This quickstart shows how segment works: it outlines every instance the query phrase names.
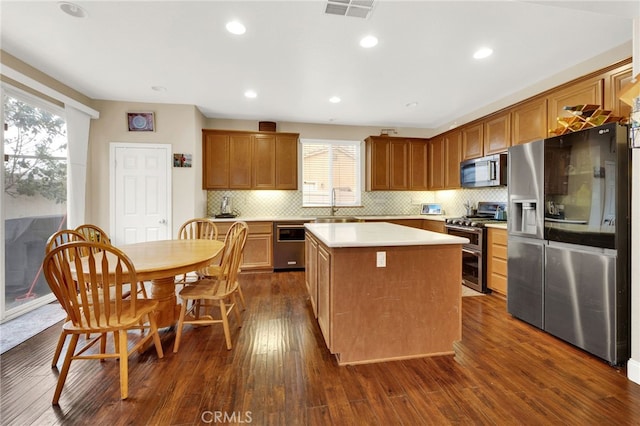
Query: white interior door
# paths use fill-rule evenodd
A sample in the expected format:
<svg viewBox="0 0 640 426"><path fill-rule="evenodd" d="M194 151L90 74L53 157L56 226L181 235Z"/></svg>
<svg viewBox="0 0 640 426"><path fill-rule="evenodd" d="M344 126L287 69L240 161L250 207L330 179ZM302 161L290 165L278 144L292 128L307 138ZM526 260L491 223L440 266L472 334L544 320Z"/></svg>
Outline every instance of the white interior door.
<svg viewBox="0 0 640 426"><path fill-rule="evenodd" d="M112 241L115 245L167 239L171 237L171 144L144 144L110 143L111 197L111 225Z"/></svg>

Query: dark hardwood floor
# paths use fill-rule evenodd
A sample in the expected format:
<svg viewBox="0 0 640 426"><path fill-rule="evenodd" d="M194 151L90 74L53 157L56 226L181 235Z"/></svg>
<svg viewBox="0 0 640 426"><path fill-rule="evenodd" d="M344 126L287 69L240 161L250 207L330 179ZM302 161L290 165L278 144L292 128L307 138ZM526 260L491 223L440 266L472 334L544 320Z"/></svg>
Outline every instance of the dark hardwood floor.
<svg viewBox="0 0 640 426"><path fill-rule="evenodd" d="M221 326L186 329L179 353L172 353L174 330L164 329L161 334L166 358L158 360L153 349L129 359L129 399L119 400L118 362L74 361L58 407L50 406L58 372L49 365L60 330L59 323L1 356L1 425L91 424L174 425L238 423L285 425L406 425L445 424L550 425L640 424L640 386L627 380L625 372L510 317L506 312L504 299L494 295L463 298L463 339L455 344L455 355L364 365L340 367L330 355L312 315L301 271L272 274L253 274L240 276L248 307L243 313L243 328L237 329L232 319L234 349L227 351Z"/></svg>

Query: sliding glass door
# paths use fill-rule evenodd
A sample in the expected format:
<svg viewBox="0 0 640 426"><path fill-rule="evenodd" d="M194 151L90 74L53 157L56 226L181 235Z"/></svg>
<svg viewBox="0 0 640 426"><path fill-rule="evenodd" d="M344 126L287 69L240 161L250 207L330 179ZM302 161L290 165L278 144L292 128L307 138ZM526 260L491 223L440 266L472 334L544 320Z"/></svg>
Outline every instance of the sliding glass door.
<svg viewBox="0 0 640 426"><path fill-rule="evenodd" d="M3 241L4 263L1 293L0 320L7 320L49 302L54 299L41 270L45 244L49 236L58 230L66 227L67 205L67 132L63 109L33 96L4 85L2 89L3 135L3 172L2 181L4 190L2 196Z"/></svg>

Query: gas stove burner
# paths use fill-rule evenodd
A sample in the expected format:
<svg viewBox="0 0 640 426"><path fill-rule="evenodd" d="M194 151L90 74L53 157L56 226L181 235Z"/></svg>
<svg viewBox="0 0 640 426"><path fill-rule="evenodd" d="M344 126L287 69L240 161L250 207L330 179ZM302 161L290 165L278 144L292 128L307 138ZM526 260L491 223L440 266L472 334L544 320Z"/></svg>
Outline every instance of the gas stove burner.
<svg viewBox="0 0 640 426"><path fill-rule="evenodd" d="M445 224L475 228L484 228L486 223L506 222L504 220L496 219L496 211L499 210L504 211L506 208L506 203L502 202L479 202L478 205L477 214L464 216L455 218L448 218L445 220Z"/></svg>

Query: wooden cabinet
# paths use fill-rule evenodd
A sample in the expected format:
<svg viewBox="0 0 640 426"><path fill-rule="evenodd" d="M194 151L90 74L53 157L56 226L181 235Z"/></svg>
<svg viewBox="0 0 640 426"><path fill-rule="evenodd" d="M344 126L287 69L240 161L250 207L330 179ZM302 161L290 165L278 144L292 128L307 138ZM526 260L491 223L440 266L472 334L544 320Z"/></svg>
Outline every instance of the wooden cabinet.
<svg viewBox="0 0 640 426"><path fill-rule="evenodd" d="M318 315L317 308L317 293L318 289L317 284L317 267L318 243L311 233L307 232L305 234L305 257L306 261L305 266L305 281L315 319Z"/></svg>
<svg viewBox="0 0 640 426"><path fill-rule="evenodd" d="M548 104L548 125L549 131L548 136L556 136L550 131L559 127L557 121L557 117L569 117L573 115L569 112L564 110L565 106L583 105L588 104L603 105L604 95L604 79L600 76L575 83L560 89L549 94L547 98Z"/></svg>
<svg viewBox="0 0 640 426"><path fill-rule="evenodd" d="M484 155L506 152L511 144L511 112L504 112L497 115L489 117L484 124Z"/></svg>
<svg viewBox="0 0 640 426"><path fill-rule="evenodd" d="M487 234L488 236L487 249L487 287L493 291L501 294L507 296L507 232L505 229L489 228Z"/></svg>
<svg viewBox="0 0 640 426"><path fill-rule="evenodd" d="M429 141L429 165L428 169L429 175L429 190L450 189L455 189L460 188L460 163L462 160L462 132L459 130L454 130Z"/></svg>
<svg viewBox="0 0 640 426"><path fill-rule="evenodd" d="M365 140L366 146L366 190L370 191L379 190L428 190L427 173L428 151L428 144L426 139L414 138L405 138L382 136L370 136Z"/></svg>
<svg viewBox="0 0 640 426"><path fill-rule="evenodd" d="M446 233L445 226L445 222L443 221L437 220L423 219L423 229L434 232L445 233Z"/></svg>
<svg viewBox="0 0 640 426"><path fill-rule="evenodd" d="M410 152L409 154L410 145L404 140L394 140L389 141L389 190L404 190L408 189L409 185L408 177L410 165Z"/></svg>
<svg viewBox="0 0 640 426"><path fill-rule="evenodd" d="M388 190L390 186L390 146L388 137L370 137L365 140L366 158L366 191L383 190Z"/></svg>
<svg viewBox="0 0 640 426"><path fill-rule="evenodd" d="M273 222L258 222L248 221L248 235L244 250L243 260L241 265L242 271L263 270L273 270L273 256L272 252L273 242ZM232 223L229 221L215 221L219 233L218 240L223 241L228 230Z"/></svg>
<svg viewBox="0 0 640 426"><path fill-rule="evenodd" d="M512 136L511 145L516 145L546 138L548 130L547 121L547 99L543 97L538 97L518 105L511 109L512 121Z"/></svg>
<svg viewBox="0 0 640 426"><path fill-rule="evenodd" d="M437 190L445 188L445 146L446 138L442 136L437 138L430 140L428 144L429 153L428 156L429 161L428 174L429 190Z"/></svg>
<svg viewBox="0 0 640 426"><path fill-rule="evenodd" d="M632 76L632 70L630 65L626 65L612 71L606 75L605 85L605 93L610 94L605 99L604 109L612 111L613 115L623 117L630 117L632 109L630 105L624 102L619 99L623 88L631 82Z"/></svg>
<svg viewBox="0 0 640 426"><path fill-rule="evenodd" d="M455 130L446 134L444 138L444 147L445 151L444 160L444 189L455 189L460 188L460 163L462 160L462 132L459 130Z"/></svg>
<svg viewBox="0 0 640 426"><path fill-rule="evenodd" d="M288 133L262 132L251 132L203 129L203 189L297 189L297 148L298 134Z"/></svg>
<svg viewBox="0 0 640 426"><path fill-rule="evenodd" d="M275 189L276 163L276 139L274 134L259 134L253 136L252 175L252 189Z"/></svg>
<svg viewBox="0 0 640 426"><path fill-rule="evenodd" d="M413 190L429 190L428 181L428 144L426 140L417 141L413 139L410 143L409 157L411 162L411 166L409 170L409 188Z"/></svg>
<svg viewBox="0 0 640 426"><path fill-rule="evenodd" d="M484 126L483 123L476 123L471 125L467 126L462 129L462 160L465 160L482 157L484 153L484 134L483 130Z"/></svg>
<svg viewBox="0 0 640 426"><path fill-rule="evenodd" d="M330 321L331 323L331 290L331 255L327 248L320 244L318 245L317 260L317 319L328 349L332 349Z"/></svg>
<svg viewBox="0 0 640 426"><path fill-rule="evenodd" d="M228 136L229 140L229 163L228 167L229 179L228 187L236 189L250 189L252 186L252 173L251 162L247 161L252 155L252 143L250 135L242 134L233 134Z"/></svg>
<svg viewBox="0 0 640 426"><path fill-rule="evenodd" d="M275 154L276 160L276 178L275 185L277 189L284 190L294 190L298 189L298 134L276 134L276 147Z"/></svg>

